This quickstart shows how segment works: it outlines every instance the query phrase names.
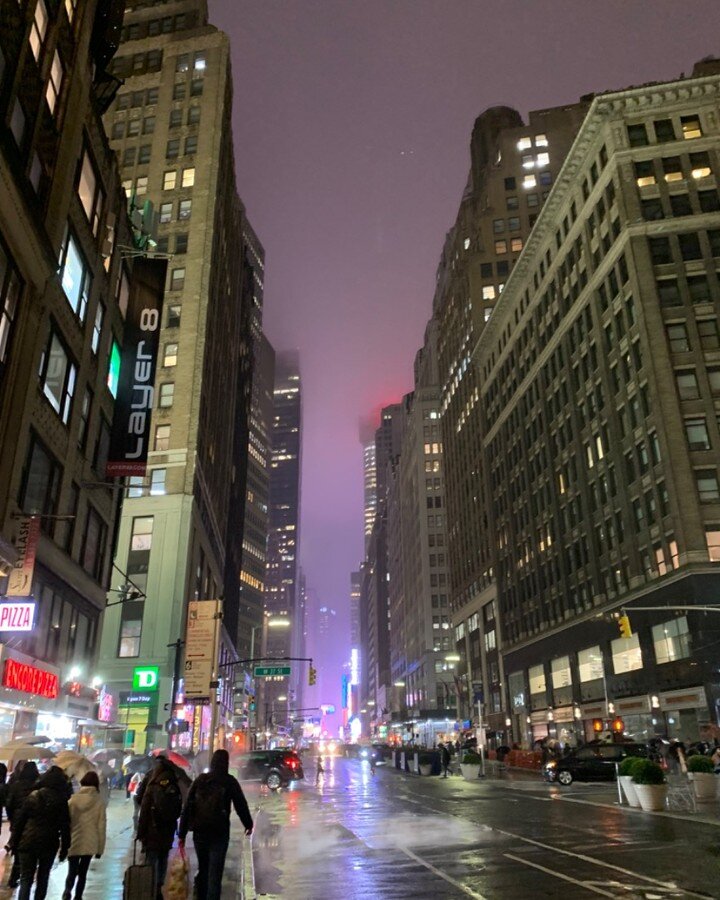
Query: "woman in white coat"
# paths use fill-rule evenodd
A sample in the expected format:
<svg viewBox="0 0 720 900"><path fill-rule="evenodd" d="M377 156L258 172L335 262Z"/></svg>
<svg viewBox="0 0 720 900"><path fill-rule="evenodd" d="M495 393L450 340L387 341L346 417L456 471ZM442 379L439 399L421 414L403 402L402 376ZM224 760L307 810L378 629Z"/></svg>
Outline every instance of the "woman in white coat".
<svg viewBox="0 0 720 900"><path fill-rule="evenodd" d="M75 886L74 900L81 900L85 886L88 869L93 856L99 859L104 851L106 836L106 808L99 789L99 780L97 772L89 772L81 779L79 791L72 796L69 801L71 824L71 842L68 854L69 869L62 900L71 900L73 887Z"/></svg>

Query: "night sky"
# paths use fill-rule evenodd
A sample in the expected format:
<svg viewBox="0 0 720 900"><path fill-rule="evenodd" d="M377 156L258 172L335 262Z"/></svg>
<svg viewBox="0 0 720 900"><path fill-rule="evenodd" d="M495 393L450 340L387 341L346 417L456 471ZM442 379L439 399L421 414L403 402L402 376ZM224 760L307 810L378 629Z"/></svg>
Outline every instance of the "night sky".
<svg viewBox="0 0 720 900"><path fill-rule="evenodd" d="M362 558L362 462L358 420L412 388L412 362L431 310L435 271L445 233L452 224L467 176L469 139L475 117L488 106L508 103L526 116L528 110L575 102L581 94L676 77L705 55L720 54L717 0L547 0L214 0L210 1L211 21L231 36L234 83L234 130L238 188L266 251L265 328L276 349L300 348L305 414L300 557L317 602L336 607L346 622L350 572Z"/></svg>

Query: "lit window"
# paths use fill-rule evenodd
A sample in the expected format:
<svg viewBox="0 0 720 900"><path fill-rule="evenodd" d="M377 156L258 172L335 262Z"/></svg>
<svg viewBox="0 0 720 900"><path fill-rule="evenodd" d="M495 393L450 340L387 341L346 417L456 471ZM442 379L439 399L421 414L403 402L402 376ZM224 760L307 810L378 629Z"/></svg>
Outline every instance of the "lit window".
<svg viewBox="0 0 720 900"><path fill-rule="evenodd" d="M166 492L166 469L164 468L151 469L150 495L164 495Z"/></svg>
<svg viewBox="0 0 720 900"><path fill-rule="evenodd" d="M690 155L691 174L694 179L699 179L707 177L712 174L709 155L707 152Z"/></svg>
<svg viewBox="0 0 720 900"><path fill-rule="evenodd" d="M706 527L706 540L709 560L712 562L720 562L720 525L716 525Z"/></svg>
<svg viewBox="0 0 720 900"><path fill-rule="evenodd" d="M662 664L691 657L691 649L689 629L686 616L683 616L652 627L652 632L656 662Z"/></svg>
<svg viewBox="0 0 720 900"><path fill-rule="evenodd" d="M176 181L177 175L176 171L172 170L168 170L164 172L163 179L163 190L173 190L176 186Z"/></svg>
<svg viewBox="0 0 720 900"><path fill-rule="evenodd" d="M524 137L519 140L517 144L517 150L521 151L529 149L532 145L532 141L530 137Z"/></svg>
<svg viewBox="0 0 720 900"><path fill-rule="evenodd" d="M484 320L485 322L489 321L490 318L492 314L494 307L495 306L489 306L484 309Z"/></svg>
<svg viewBox="0 0 720 900"><path fill-rule="evenodd" d="M83 154L77 189L77 193L88 221L94 234L97 235L102 212L103 198L102 192L99 187L99 180L89 153L86 149Z"/></svg>
<svg viewBox="0 0 720 900"><path fill-rule="evenodd" d="M469 238L465 238L464 241L464 249L467 250L469 249L470 245L470 240Z"/></svg>
<svg viewBox="0 0 720 900"><path fill-rule="evenodd" d="M182 290L184 286L185 274L185 268L183 267L173 269L171 273L170 290Z"/></svg>
<svg viewBox="0 0 720 900"><path fill-rule="evenodd" d="M578 665L579 679L581 683L598 680L604 678L604 669L602 653L599 646L594 646L578 652Z"/></svg>
<svg viewBox="0 0 720 900"><path fill-rule="evenodd" d="M158 425L155 430L154 451L167 451L169 448L171 425L167 424L162 425Z"/></svg>
<svg viewBox="0 0 720 900"><path fill-rule="evenodd" d="M42 45L46 35L48 24L48 14L44 0L37 0L37 1L30 32L29 41L35 58L38 62L42 49Z"/></svg>
<svg viewBox="0 0 720 900"><path fill-rule="evenodd" d="M536 164L538 168L544 167L549 165L549 155L546 151L538 154L536 160Z"/></svg>
<svg viewBox="0 0 720 900"><path fill-rule="evenodd" d="M39 373L40 382L44 395L65 424L69 421L70 412L76 377L76 367L72 362L60 337L56 333L51 332L48 342L41 357Z"/></svg>
<svg viewBox="0 0 720 900"><path fill-rule="evenodd" d="M176 62L176 73L182 73L189 71L189 54L182 54L177 57Z"/></svg>
<svg viewBox="0 0 720 900"><path fill-rule="evenodd" d="M532 169L535 165L535 160L532 154L527 154L522 157L522 164L523 168L528 169Z"/></svg>
<svg viewBox="0 0 720 900"><path fill-rule="evenodd" d="M535 147L546 147L549 145L548 140L545 134L540 134L535 136Z"/></svg>
<svg viewBox="0 0 720 900"><path fill-rule="evenodd" d="M182 188L193 187L195 180L195 168L193 167L183 169L182 174Z"/></svg>
<svg viewBox="0 0 720 900"><path fill-rule="evenodd" d="M507 242L504 240L500 240L495 242L495 253L499 255L499 254L503 254L507 253Z"/></svg>
<svg viewBox="0 0 720 900"><path fill-rule="evenodd" d="M139 176L136 180L135 192L137 196L141 196L147 193L148 181L148 176Z"/></svg>
<svg viewBox="0 0 720 900"><path fill-rule="evenodd" d="M702 137L702 130L699 117L695 116L687 116L685 117L681 117L681 125L684 139L692 139Z"/></svg>
<svg viewBox="0 0 720 900"><path fill-rule="evenodd" d="M173 212L173 204L174 203L170 202L160 204L159 217L159 221L161 224L165 224L171 221Z"/></svg>
<svg viewBox="0 0 720 900"><path fill-rule="evenodd" d="M194 59L194 64L193 68L196 73L202 73L206 68L206 58L204 53L196 53Z"/></svg>
<svg viewBox="0 0 720 900"><path fill-rule="evenodd" d="M628 638L619 638L611 642L611 646L614 674L622 674L631 671L638 670L643 668L642 656L638 634L634 633Z"/></svg>
<svg viewBox="0 0 720 900"><path fill-rule="evenodd" d="M654 185L656 182L653 163L650 159L646 161L636 162L634 166L636 181L638 187L644 187Z"/></svg>
<svg viewBox="0 0 720 900"><path fill-rule="evenodd" d="M60 267L62 288L71 307L77 316L84 322L86 312L90 280L88 268L82 256L77 241L68 229L63 247L61 248Z"/></svg>
<svg viewBox="0 0 720 900"><path fill-rule="evenodd" d="M172 407L174 398L174 383L165 383L160 385L159 398L159 402L158 404L160 408L168 408Z"/></svg>
<svg viewBox="0 0 720 900"><path fill-rule="evenodd" d="M512 238L510 246L511 246L511 252L518 252L522 251L523 247L523 240L520 238Z"/></svg>
<svg viewBox="0 0 720 900"><path fill-rule="evenodd" d="M546 690L546 681L544 667L541 663L540 665L529 668L528 673L529 690L530 694L535 696L544 694Z"/></svg>
<svg viewBox="0 0 720 900"><path fill-rule="evenodd" d="M67 16L69 22L72 22L77 4L77 0L65 0L64 4Z"/></svg>
<svg viewBox="0 0 720 900"><path fill-rule="evenodd" d="M535 175L525 175L523 178L522 185L524 189L531 189L536 187L537 183Z"/></svg>
<svg viewBox="0 0 720 900"><path fill-rule="evenodd" d="M665 181L669 183L683 180L683 175L679 157L670 157L662 160L664 176Z"/></svg>
<svg viewBox="0 0 720 900"><path fill-rule="evenodd" d="M484 300L494 300L496 296L495 286L484 286L482 289L482 296Z"/></svg>
<svg viewBox="0 0 720 900"><path fill-rule="evenodd" d="M46 89L46 100L51 113L54 113L55 109L61 90L64 70L62 64L58 51L56 50L53 57Z"/></svg>
<svg viewBox="0 0 720 900"><path fill-rule="evenodd" d="M178 349L178 343L170 343L165 345L163 360L163 366L170 367L177 365Z"/></svg>

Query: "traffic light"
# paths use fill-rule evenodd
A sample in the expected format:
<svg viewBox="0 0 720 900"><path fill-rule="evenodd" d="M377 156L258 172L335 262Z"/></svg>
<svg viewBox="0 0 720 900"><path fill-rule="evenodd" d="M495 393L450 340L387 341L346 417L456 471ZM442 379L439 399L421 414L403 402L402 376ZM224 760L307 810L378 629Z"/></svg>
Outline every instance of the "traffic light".
<svg viewBox="0 0 720 900"><path fill-rule="evenodd" d="M252 695L248 695L248 708L251 712L256 710L256 704L255 695L251 694Z"/></svg>
<svg viewBox="0 0 720 900"><path fill-rule="evenodd" d="M237 749L242 742L243 738L242 732L236 731L233 735L233 745Z"/></svg>
<svg viewBox="0 0 720 900"><path fill-rule="evenodd" d="M624 638L630 638L632 635L632 631L630 621L628 615L624 614L619 617L618 622L620 636Z"/></svg>
<svg viewBox="0 0 720 900"><path fill-rule="evenodd" d="M315 685L317 680L317 671L311 664L309 668L308 680L308 684L311 686Z"/></svg>

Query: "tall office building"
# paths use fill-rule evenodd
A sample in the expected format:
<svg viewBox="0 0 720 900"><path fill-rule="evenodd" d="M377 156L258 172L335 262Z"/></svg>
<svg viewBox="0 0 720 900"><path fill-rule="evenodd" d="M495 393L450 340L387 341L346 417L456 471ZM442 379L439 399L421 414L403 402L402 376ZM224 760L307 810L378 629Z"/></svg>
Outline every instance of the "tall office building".
<svg viewBox="0 0 720 900"><path fill-rule="evenodd" d="M494 729L505 727L501 707L494 708L503 678L494 622L496 587L494 579L494 537L483 524L487 515L486 472L477 459L476 435L480 426L479 396L482 382L472 358L472 350L494 309L556 179L589 104L585 101L577 104L530 112L527 125L517 111L506 107L491 107L476 119L471 138L469 175L454 225L448 233L438 269L433 311L438 323L438 353L441 384L440 406L447 489L448 550L451 576L450 600L458 629L458 648L463 658L457 673L463 718L472 716L471 698L482 690L491 698L488 707ZM472 631L463 633L467 621L474 626Z"/></svg>
<svg viewBox="0 0 720 900"><path fill-rule="evenodd" d="M301 487L302 409L301 385L298 354L294 350L276 353L270 484L270 527L268 547L268 564L265 607L269 617L266 652L269 657L302 655L294 652L302 642L303 624L299 621L298 598L298 561ZM306 674L304 665L294 663L289 681L266 681L265 686L268 705L272 703L273 698L292 690L297 693ZM283 619L290 623L285 627L280 627Z"/></svg>
<svg viewBox="0 0 720 900"><path fill-rule="evenodd" d="M377 486L376 451L374 436L370 439L363 442L363 480L364 502L364 527L365 551L367 552L369 542L377 510Z"/></svg>
<svg viewBox="0 0 720 900"><path fill-rule="evenodd" d="M359 570L351 573L350 580L350 644L352 648L359 648L360 644L360 611L361 589L362 574Z"/></svg>
<svg viewBox="0 0 720 900"><path fill-rule="evenodd" d="M136 287L130 250L134 245L115 157L106 140L100 113L117 86L106 70L119 41L123 4L91 0L60 4L36 0L27 4L3 3L0 10L0 352L0 592L5 608L16 612L3 631L0 646L0 743L22 733L41 733L53 739L79 741L91 731L97 740L106 734L110 696L97 678L110 673L97 663L99 630L112 574L111 553L120 498L105 474L117 390L118 364L129 300Z"/></svg>
<svg viewBox="0 0 720 900"><path fill-rule="evenodd" d="M163 704L170 700L175 650L167 646L184 636L188 601L226 597L225 618L230 630L222 629L221 665L235 656L242 533L241 510L245 493L248 430L250 329L253 266L247 264L244 211L236 193L231 124L232 86L228 37L209 24L204 0L179 0L173 4L138 2L127 3L122 45L112 69L124 83L106 118L106 128L121 163L124 186L135 204L151 201L158 216L157 250L169 258L159 366L155 384L154 432L148 479L132 481L124 503L115 563L129 584L144 595L107 612L101 647L106 673L120 696L120 718L135 735L135 749L144 749L146 737L158 740L153 728L164 721ZM200 696L179 704L174 714L188 723L190 731L177 737L182 746L200 746L208 741L210 717L208 704ZM137 697L131 691L136 666L159 666L159 691ZM229 722L233 711L232 678L223 680L221 720Z"/></svg>

